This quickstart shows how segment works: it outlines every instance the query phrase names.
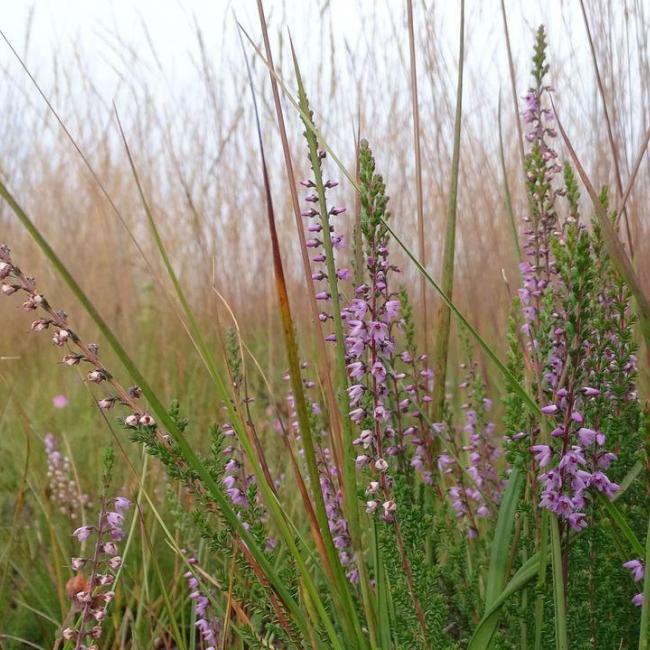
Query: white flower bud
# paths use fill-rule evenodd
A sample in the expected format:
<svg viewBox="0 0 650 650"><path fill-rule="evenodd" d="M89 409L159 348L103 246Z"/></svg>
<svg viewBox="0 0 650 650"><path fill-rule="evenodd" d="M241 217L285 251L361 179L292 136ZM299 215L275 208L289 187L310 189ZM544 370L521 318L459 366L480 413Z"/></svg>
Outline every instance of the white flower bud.
<svg viewBox="0 0 650 650"><path fill-rule="evenodd" d="M5 279L9 274L12 270L13 267L9 264L5 262L0 262L0 279Z"/></svg>
<svg viewBox="0 0 650 650"><path fill-rule="evenodd" d="M375 481L371 481L368 486L365 493L372 494L376 493L380 486L379 482Z"/></svg>
<svg viewBox="0 0 650 650"><path fill-rule="evenodd" d="M385 472L388 468L388 464L386 460L382 458L379 458L375 463L375 467L378 471L383 472Z"/></svg>
<svg viewBox="0 0 650 650"><path fill-rule="evenodd" d="M130 427L137 427L139 422L139 418L136 414L131 414L125 418L125 424Z"/></svg>

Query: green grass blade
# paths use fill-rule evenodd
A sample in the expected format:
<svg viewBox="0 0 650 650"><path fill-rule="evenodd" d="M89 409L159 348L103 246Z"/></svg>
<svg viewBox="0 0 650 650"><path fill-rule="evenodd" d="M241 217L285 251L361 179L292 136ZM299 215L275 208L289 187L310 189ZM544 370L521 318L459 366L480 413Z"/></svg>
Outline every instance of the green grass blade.
<svg viewBox="0 0 650 650"><path fill-rule="evenodd" d="M643 557L645 553L644 548L634 533L632 529L616 504L600 493L598 499L613 523L623 535L631 547L631 552L637 557Z"/></svg>
<svg viewBox="0 0 650 650"><path fill-rule="evenodd" d="M551 536L551 545L553 580L555 620L556 646L557 650L569 650L566 621L566 602L565 587L562 563L562 551L558 518L552 515L550 518Z"/></svg>
<svg viewBox="0 0 650 650"><path fill-rule="evenodd" d="M521 260L521 252L512 201L506 166L503 140L502 125L502 107L501 94L499 94L497 119L498 123L499 147L499 155L502 174L503 178L504 194L506 209L509 223L512 235L513 244L515 248L517 259Z"/></svg>
<svg viewBox="0 0 650 650"><path fill-rule="evenodd" d="M442 262L441 285L443 293L451 300L453 295L454 267L458 194L458 186L460 159L460 144L461 136L464 57L465 1L461 0L460 7L460 37L458 73L451 175L445 241ZM444 300L438 312L438 316L434 325L434 343L432 365L434 384L432 400L432 416L435 421L442 420L446 389L446 379L451 323L451 309Z"/></svg>
<svg viewBox="0 0 650 650"><path fill-rule="evenodd" d="M486 589L485 606L487 612L502 592L507 577L506 572L509 561L509 555L513 554L516 550L509 547L516 516L518 502L524 482L524 475L518 467L514 467L511 472L499 508L494 536L492 542Z"/></svg>
<svg viewBox="0 0 650 650"><path fill-rule="evenodd" d="M304 633L307 629L303 612L289 592L285 584L278 576L253 538L243 525L206 468L201 462L185 437L179 430L161 402L117 338L64 264L3 183L0 180L0 195L7 203L19 220L41 249L52 265L87 312L130 376L141 389L159 423L173 438L187 463L198 475L228 523L241 537L262 569L279 596L295 618L295 622Z"/></svg>
<svg viewBox="0 0 650 650"><path fill-rule="evenodd" d="M264 150L261 126L248 58L244 52L253 104L258 138L266 203L267 220L272 246L272 254L275 282L282 324L291 383L307 467L313 493L318 521L325 548L325 559L329 564L328 574L333 577L332 591L346 627L351 628L349 643L357 636L355 647L364 647L363 634L355 612L354 605L347 581L335 547L329 527L325 504L320 486L320 479L308 411L301 374L298 348L279 243L267 164ZM315 591L306 580L305 585L314 604L321 617L327 618L327 612Z"/></svg>
<svg viewBox="0 0 650 650"><path fill-rule="evenodd" d="M539 570L540 554L536 553L526 563L521 566L498 597L486 612L476 628L468 646L468 650L484 650L488 648L495 630L498 624L501 609L507 600L513 595L528 585L536 576Z"/></svg>

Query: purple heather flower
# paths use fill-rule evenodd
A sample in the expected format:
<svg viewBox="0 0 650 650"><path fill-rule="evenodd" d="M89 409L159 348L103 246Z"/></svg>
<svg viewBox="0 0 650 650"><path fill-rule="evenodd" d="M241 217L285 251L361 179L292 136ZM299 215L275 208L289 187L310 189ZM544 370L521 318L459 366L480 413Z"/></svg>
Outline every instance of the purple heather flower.
<svg viewBox="0 0 650 650"><path fill-rule="evenodd" d="M634 559L626 562L623 565L623 567L629 570L632 574L633 579L635 582L639 582L643 580L645 575L645 569L644 565L642 561L638 559Z"/></svg>
<svg viewBox="0 0 650 650"><path fill-rule="evenodd" d="M530 447L530 450L534 452L535 456L535 460L539 465L541 467L545 467L551 461L552 451L549 446L545 445L535 445Z"/></svg>

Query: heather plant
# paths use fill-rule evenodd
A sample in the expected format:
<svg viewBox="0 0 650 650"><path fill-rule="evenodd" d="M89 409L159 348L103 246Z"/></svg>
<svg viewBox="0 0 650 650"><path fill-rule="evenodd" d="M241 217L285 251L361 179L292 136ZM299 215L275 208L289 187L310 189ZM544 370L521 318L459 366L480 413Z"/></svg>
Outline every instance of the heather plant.
<svg viewBox="0 0 650 650"><path fill-rule="evenodd" d="M603 188L592 216L581 201L580 167L562 160L544 28L536 32L531 83L522 110L526 199L521 218L521 281L510 314L504 363L452 300L462 100L464 13L462 14L456 126L442 288L398 236L399 221L369 140L358 138L354 174L345 167L320 130L321 118L312 107L292 44L295 97L273 64L261 0L258 5L267 57L250 41L269 72L299 235L312 320L300 318L288 282L280 233L263 133L265 115L258 108L251 67L244 47L258 136L262 203L271 244L268 275L273 278L281 332L258 348L248 341L226 299L208 330L197 317L187 283L177 274L119 116L118 126L148 226L168 278L159 280L199 359L186 400L160 398L165 389L147 377L3 182L0 194L80 302L105 344L88 343L77 325L78 319L55 306L4 243L0 248L0 291L33 317L31 332L49 335L63 369L82 383L115 442L103 456L100 484L79 486L73 459L61 453L54 435L45 434L46 501L36 521L53 542L51 584L57 593L56 608L32 608L50 627L38 637L64 648L323 648L368 650L378 648L647 648L649 595L647 412L637 377L642 362L638 329L646 315L624 255L613 243L621 208L610 209L608 190ZM421 331L400 252L404 252L445 306L435 328ZM309 173L297 189L279 94L280 86L301 119ZM264 345L282 345L281 365L263 364ZM346 181L357 194L353 209L340 205ZM113 487L121 469L132 479L123 493ZM31 489L30 509L39 505L40 492ZM58 518L71 529L61 540ZM459 344L453 365L450 338ZM23 583L16 563L12 581ZM118 469L113 447L125 461Z"/></svg>

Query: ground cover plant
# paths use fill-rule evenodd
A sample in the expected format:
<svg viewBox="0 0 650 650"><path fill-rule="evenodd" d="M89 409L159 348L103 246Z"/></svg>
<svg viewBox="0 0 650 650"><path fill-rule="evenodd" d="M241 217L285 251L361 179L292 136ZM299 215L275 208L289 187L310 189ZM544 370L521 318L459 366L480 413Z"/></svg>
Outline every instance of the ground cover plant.
<svg viewBox="0 0 650 650"><path fill-rule="evenodd" d="M514 269L506 272L498 301L474 306L461 261L486 252L456 241L467 181L461 170L473 147L464 144L466 4L458 3L457 65L453 67L444 226L433 232L427 224L421 142L427 140L427 121L420 121L415 20L420 8L406 1L404 34L409 45L411 125L415 227L406 233L401 216L405 203L390 194L378 144L355 122L352 163L348 165L310 92L300 52L289 37L285 67L276 66L264 4L258 0L256 33L235 22L241 53L241 95L257 139L246 153L248 208L223 212L251 241L265 236L264 250L251 243L244 263L201 228L205 206L193 199L197 187L174 151L172 180L182 186L190 225L161 218L167 213L116 103L109 118L137 199L138 221L126 213L36 81L32 78L102 197L113 221L100 231L64 233L65 248L12 185L19 177L0 168L0 307L11 375L0 366L4 396L0 404L3 458L0 575L0 645L9 648L358 648L558 648L649 648L650 548L647 375L650 345L650 299L641 238L644 208L630 199L644 179L649 131L634 139L634 161L622 172L587 11L581 5L609 135L610 183L596 186L566 124L545 25L530 31L527 81L519 88L513 72L506 6L500 5L516 106L507 163L498 101L499 181L490 178ZM253 279L250 294L225 295L214 258ZM138 252L138 269L130 276L123 248L131 240ZM84 273L93 264L102 268L95 292ZM472 211L482 212L482 194L474 190Z"/></svg>

